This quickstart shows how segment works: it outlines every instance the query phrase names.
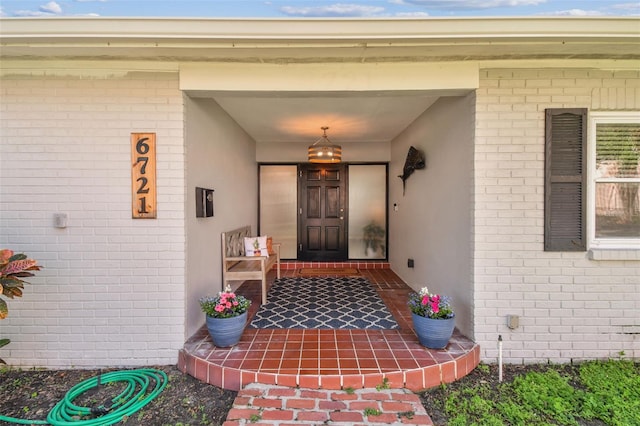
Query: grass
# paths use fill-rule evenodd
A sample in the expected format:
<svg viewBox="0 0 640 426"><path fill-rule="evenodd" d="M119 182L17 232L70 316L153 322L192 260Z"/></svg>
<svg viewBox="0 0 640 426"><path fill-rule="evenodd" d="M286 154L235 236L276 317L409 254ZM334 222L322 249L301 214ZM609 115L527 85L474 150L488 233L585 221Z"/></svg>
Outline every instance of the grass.
<svg viewBox="0 0 640 426"><path fill-rule="evenodd" d="M366 416L379 416L383 413L381 411L375 408L367 407L366 409L365 407L364 414Z"/></svg>
<svg viewBox="0 0 640 426"><path fill-rule="evenodd" d="M592 361L579 365L577 374L563 374L563 368L550 366L542 371L533 371L517 376L510 382L503 382L493 386L487 381L449 393L444 404L444 410L449 420L448 426L477 426L524 425L528 426L602 424L616 426L640 426L640 365L626 360L610 360L608 361Z"/></svg>

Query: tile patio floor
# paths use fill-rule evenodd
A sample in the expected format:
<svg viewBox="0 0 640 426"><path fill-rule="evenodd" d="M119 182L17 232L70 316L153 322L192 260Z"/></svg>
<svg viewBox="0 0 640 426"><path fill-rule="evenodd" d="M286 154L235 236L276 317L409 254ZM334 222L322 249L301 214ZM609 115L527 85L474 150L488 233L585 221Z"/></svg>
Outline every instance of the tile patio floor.
<svg viewBox="0 0 640 426"><path fill-rule="evenodd" d="M328 390L373 388L386 382L391 389L406 388L414 392L454 381L468 374L479 362L479 346L456 330L447 348L440 350L427 349L419 344L411 324L411 314L406 304L408 293L412 290L384 263L345 263L335 264L290 262L283 264L282 277L294 277L300 267L310 268L336 267L357 268L373 284L400 326L397 330L321 330L281 329L275 330L246 328L240 342L232 348L218 348L212 343L205 325L186 342L179 356L178 367L183 371L205 382L230 390L240 390L253 383L309 389L323 389ZM260 305L260 284L256 281L243 283L237 292L253 300L249 316L249 321ZM269 276L272 283L276 273L272 271Z"/></svg>

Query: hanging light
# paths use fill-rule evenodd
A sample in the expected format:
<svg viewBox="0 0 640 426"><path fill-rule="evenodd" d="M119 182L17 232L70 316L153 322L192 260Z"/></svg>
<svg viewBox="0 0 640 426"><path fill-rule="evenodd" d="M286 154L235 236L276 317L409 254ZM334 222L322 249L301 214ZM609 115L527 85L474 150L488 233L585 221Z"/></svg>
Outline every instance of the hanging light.
<svg viewBox="0 0 640 426"><path fill-rule="evenodd" d="M328 138L325 131L330 127L321 127L323 134L321 138L308 148L308 161L312 163L337 163L341 162L342 147L338 145L334 145Z"/></svg>

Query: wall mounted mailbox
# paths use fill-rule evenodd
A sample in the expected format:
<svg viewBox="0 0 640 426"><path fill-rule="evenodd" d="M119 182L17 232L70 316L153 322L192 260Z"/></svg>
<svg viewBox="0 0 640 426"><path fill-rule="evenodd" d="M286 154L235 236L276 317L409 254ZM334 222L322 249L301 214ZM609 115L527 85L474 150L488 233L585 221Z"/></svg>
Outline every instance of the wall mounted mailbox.
<svg viewBox="0 0 640 426"><path fill-rule="evenodd" d="M213 201L213 194L214 190L204 188L196 187L196 217L210 217L214 216Z"/></svg>

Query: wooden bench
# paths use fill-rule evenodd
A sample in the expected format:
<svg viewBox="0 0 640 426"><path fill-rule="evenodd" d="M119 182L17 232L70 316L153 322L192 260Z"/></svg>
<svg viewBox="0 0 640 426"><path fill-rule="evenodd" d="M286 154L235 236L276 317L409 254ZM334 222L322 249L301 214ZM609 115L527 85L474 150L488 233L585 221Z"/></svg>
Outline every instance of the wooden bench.
<svg viewBox="0 0 640 426"><path fill-rule="evenodd" d="M277 278L280 278L280 244L273 244L273 252L266 256L245 256L244 237L251 237L251 226L246 226L234 230L222 233L223 278L223 289L227 286L229 281L261 280L262 288L262 302L264 305L267 301L267 274L275 264L277 267Z"/></svg>

